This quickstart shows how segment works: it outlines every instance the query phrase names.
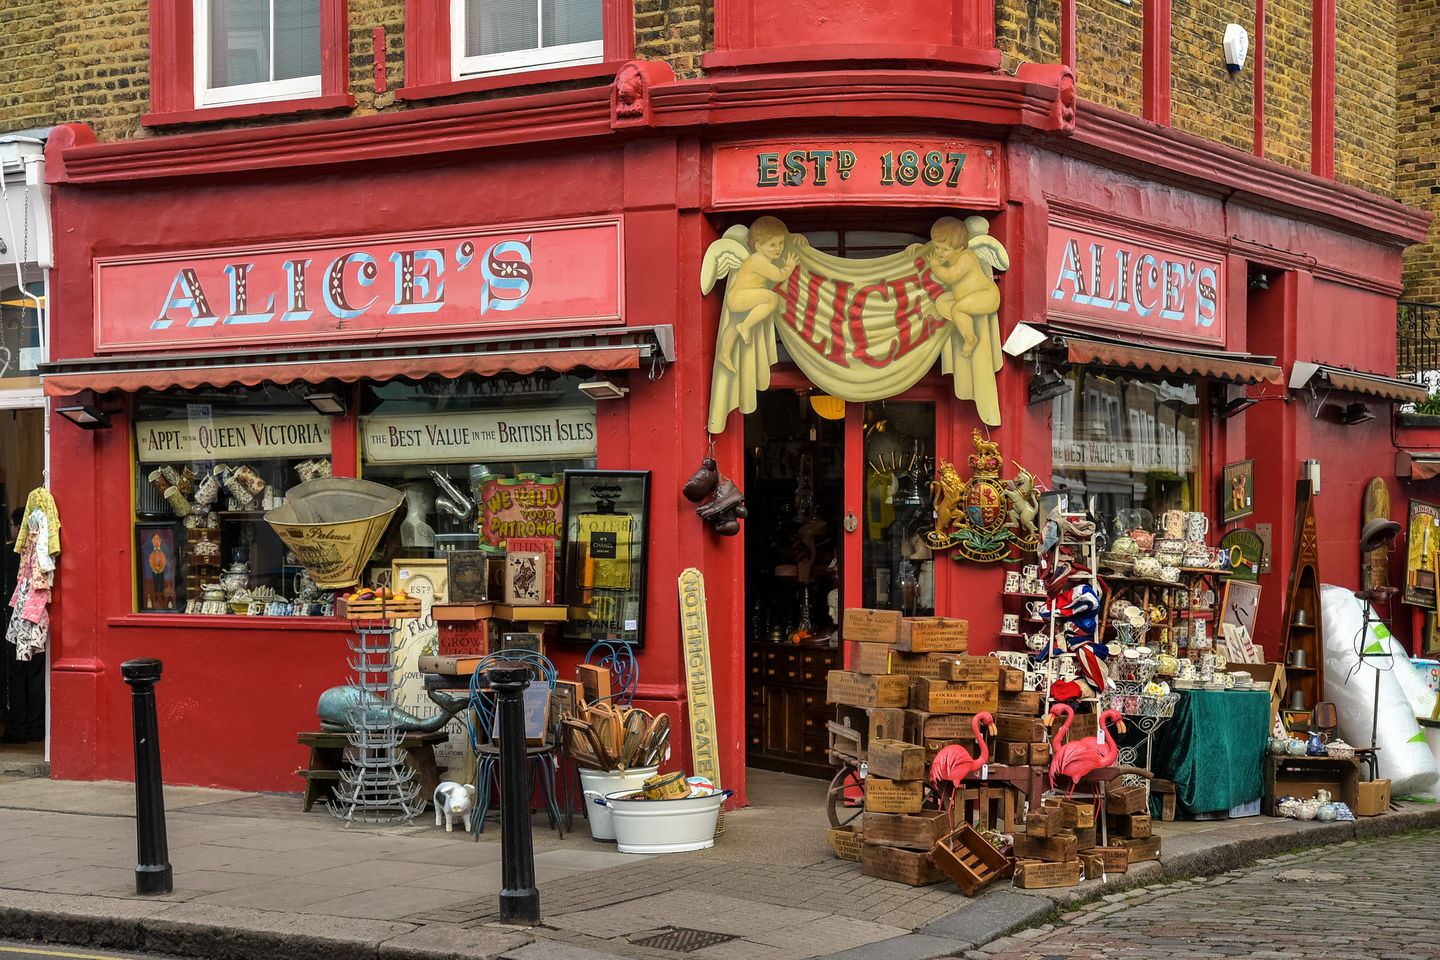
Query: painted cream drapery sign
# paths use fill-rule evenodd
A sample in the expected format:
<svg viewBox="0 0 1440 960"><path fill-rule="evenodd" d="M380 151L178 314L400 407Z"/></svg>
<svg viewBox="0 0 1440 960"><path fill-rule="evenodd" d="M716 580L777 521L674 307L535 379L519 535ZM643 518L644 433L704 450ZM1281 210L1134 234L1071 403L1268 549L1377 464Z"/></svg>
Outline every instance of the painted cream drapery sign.
<svg viewBox="0 0 1440 960"><path fill-rule="evenodd" d="M932 241L886 257L862 260L834 257L812 249L803 237L789 233L777 218L761 217L749 228L738 224L708 248L702 266L701 291L708 294L721 277L727 278L714 366L708 430L723 433L730 411L754 412L758 392L767 389L779 342L815 386L846 401L861 402L892 397L909 388L930 370L937 359L952 378L956 397L974 401L981 420L992 427L1001 423L995 374L1003 364L997 314L1000 296L992 274L1008 267L1008 255L1000 243L988 235L988 222L977 216L966 219L940 218L932 229Z"/></svg>

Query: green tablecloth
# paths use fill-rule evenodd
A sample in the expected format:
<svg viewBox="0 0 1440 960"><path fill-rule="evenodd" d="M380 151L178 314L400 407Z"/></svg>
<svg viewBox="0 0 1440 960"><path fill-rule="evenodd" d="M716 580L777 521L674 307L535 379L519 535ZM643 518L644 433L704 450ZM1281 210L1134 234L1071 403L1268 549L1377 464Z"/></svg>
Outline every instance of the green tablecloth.
<svg viewBox="0 0 1440 960"><path fill-rule="evenodd" d="M1182 691L1173 718L1162 724L1155 733L1151 769L1157 776L1175 782L1178 818L1191 819L1198 813L1227 810L1260 797L1263 789L1263 761L1267 747L1270 698L1268 691L1189 691Z"/></svg>

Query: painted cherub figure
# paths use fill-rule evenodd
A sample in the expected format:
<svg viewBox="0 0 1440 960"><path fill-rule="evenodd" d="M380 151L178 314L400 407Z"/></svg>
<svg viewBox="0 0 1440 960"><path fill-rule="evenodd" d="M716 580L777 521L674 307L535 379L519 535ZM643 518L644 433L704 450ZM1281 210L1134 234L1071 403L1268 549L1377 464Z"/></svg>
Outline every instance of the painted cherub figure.
<svg viewBox="0 0 1440 960"><path fill-rule="evenodd" d="M961 355L968 357L973 354L979 342L975 318L993 313L999 308L999 291L993 280L988 276L976 254L969 247L970 236L965 224L955 217L942 217L933 224L926 258L933 277L948 289L936 299L936 306L941 315L952 322L962 339Z"/></svg>
<svg viewBox="0 0 1440 960"><path fill-rule="evenodd" d="M798 255L791 253L779 264L789 232L782 222L774 217L762 216L753 223L749 232L749 246L752 252L739 267L726 292L725 305L730 315L720 339L718 360L729 369L736 370L734 347L736 336L748 344L755 327L762 321L776 312L782 303L782 297L772 287L790 278L799 263Z"/></svg>

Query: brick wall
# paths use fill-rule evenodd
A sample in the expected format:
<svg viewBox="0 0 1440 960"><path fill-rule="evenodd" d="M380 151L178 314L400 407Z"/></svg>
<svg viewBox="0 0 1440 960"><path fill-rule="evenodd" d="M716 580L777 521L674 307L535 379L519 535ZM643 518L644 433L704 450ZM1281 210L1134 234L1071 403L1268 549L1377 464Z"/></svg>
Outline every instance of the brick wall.
<svg viewBox="0 0 1440 960"><path fill-rule="evenodd" d="M1237 73L1231 74L1225 66L1222 42L1226 24L1235 22L1253 31L1254 17L1254 0L1233 4L1220 0L1201 0L1193 3L1174 3L1172 10L1172 124L1175 128L1249 152L1253 150L1254 56L1247 57L1246 68Z"/></svg>
<svg viewBox="0 0 1440 960"><path fill-rule="evenodd" d="M1436 45L1435 34L1440 22L1440 0L1399 0L1397 12L1398 70L1397 125L1398 129L1396 185L1398 199L1440 215L1440 176L1436 165L1440 158L1440 112L1436 112L1436 91L1440 89L1440 45ZM1440 221L1432 225L1428 242L1409 248L1405 255L1403 299L1440 304Z"/></svg>
<svg viewBox="0 0 1440 960"><path fill-rule="evenodd" d="M1373 0L1337 0L1335 180L1387 195L1394 195L1396 166L1396 103L1397 31L1396 3ZM1432 41L1436 20L1430 20Z"/></svg>
<svg viewBox="0 0 1440 960"><path fill-rule="evenodd" d="M714 9L714 0L635 0L636 54L637 59L665 60L670 63L678 80L702 75L701 57L712 45Z"/></svg>
<svg viewBox="0 0 1440 960"><path fill-rule="evenodd" d="M55 1L29 2L25 0L8 0L0 5L0 36L3 40L3 53L0 57L0 133L50 125L55 115L55 78L56 62L52 47L56 28Z"/></svg>
<svg viewBox="0 0 1440 960"><path fill-rule="evenodd" d="M1113 0L1080 0L1077 7L1077 94L1084 99L1138 115L1142 110L1140 97L1143 65L1142 19L1140 5L1128 6Z"/></svg>

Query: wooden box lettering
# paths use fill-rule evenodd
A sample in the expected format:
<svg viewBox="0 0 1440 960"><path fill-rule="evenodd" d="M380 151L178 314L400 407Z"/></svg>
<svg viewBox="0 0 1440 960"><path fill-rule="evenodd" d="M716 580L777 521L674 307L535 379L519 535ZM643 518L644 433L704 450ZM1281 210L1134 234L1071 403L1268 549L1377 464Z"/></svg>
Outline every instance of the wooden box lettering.
<svg viewBox="0 0 1440 960"><path fill-rule="evenodd" d="M924 747L907 743L897 739L880 739L870 740L867 756L869 776L895 781L923 780L926 776Z"/></svg>
<svg viewBox="0 0 1440 960"><path fill-rule="evenodd" d="M489 635L490 620L445 620L437 622L437 645L440 656L485 656L490 652Z"/></svg>
<svg viewBox="0 0 1440 960"><path fill-rule="evenodd" d="M960 681L998 681L1001 664L998 659L990 657L962 656L948 659L942 662L942 677L947 680Z"/></svg>
<svg viewBox="0 0 1440 960"><path fill-rule="evenodd" d="M904 781L893 781L873 776L866 779L865 795L866 811L890 813L917 813L921 811L923 804L924 780Z"/></svg>
<svg viewBox="0 0 1440 960"><path fill-rule="evenodd" d="M1006 692L1002 691L999 696L998 713L1023 716L1041 716L1043 709L1043 695L1038 691Z"/></svg>
<svg viewBox="0 0 1440 960"><path fill-rule="evenodd" d="M891 675L869 675L846 671L829 671L827 679L827 699L832 703L866 707L906 707L909 696L909 682L907 677Z"/></svg>
<svg viewBox="0 0 1440 960"><path fill-rule="evenodd" d="M862 852L862 875L893 881L913 886L921 886L939 882L945 879L945 875L933 864L925 852L866 842Z"/></svg>
<svg viewBox="0 0 1440 960"><path fill-rule="evenodd" d="M915 814L891 814L866 811L864 818L864 833L866 842L919 850L928 850L949 831L948 814L939 810L922 810Z"/></svg>
<svg viewBox="0 0 1440 960"><path fill-rule="evenodd" d="M927 740L949 740L974 742L975 738L973 723L973 715L935 714L920 710L906 710L906 734L904 738L910 742L922 743Z"/></svg>
<svg viewBox="0 0 1440 960"><path fill-rule="evenodd" d="M1014 880L1015 886L1026 889L1033 889L1074 886L1081 881L1082 866L1078 859L1067 862L1041 862L1030 860L1017 860Z"/></svg>
<svg viewBox="0 0 1440 960"><path fill-rule="evenodd" d="M998 692L994 682L957 682L948 684L941 688L929 687L925 696L918 693L912 704L914 708L934 714L975 714L981 712L994 712L997 704Z"/></svg>
<svg viewBox="0 0 1440 960"><path fill-rule="evenodd" d="M932 618L903 618L900 623L899 637L895 644L897 650L909 652L965 652L968 648L968 621L936 617Z"/></svg>
<svg viewBox="0 0 1440 960"><path fill-rule="evenodd" d="M923 678L941 679L941 666L947 654L939 653L908 653L892 649L890 656L890 672L906 675L913 678Z"/></svg>
<svg viewBox="0 0 1440 960"><path fill-rule="evenodd" d="M891 647L887 644L860 642L853 642L848 644L849 663L848 668L852 672L864 674L886 674L890 672L890 663Z"/></svg>
<svg viewBox="0 0 1440 960"><path fill-rule="evenodd" d="M899 638L901 615L900 611L880 610L860 608L849 608L844 611L842 622L842 635L845 641L886 644L894 644Z"/></svg>
<svg viewBox="0 0 1440 960"><path fill-rule="evenodd" d="M1111 873L1126 873L1129 861L1127 848L1116 845L1104 847L1092 847L1086 853L1092 856L1098 856L1103 862L1105 871Z"/></svg>
<svg viewBox="0 0 1440 960"><path fill-rule="evenodd" d="M827 834L827 840L838 858L857 862L862 860L862 849L865 838L862 833L857 831L852 824L845 827L830 829Z"/></svg>

